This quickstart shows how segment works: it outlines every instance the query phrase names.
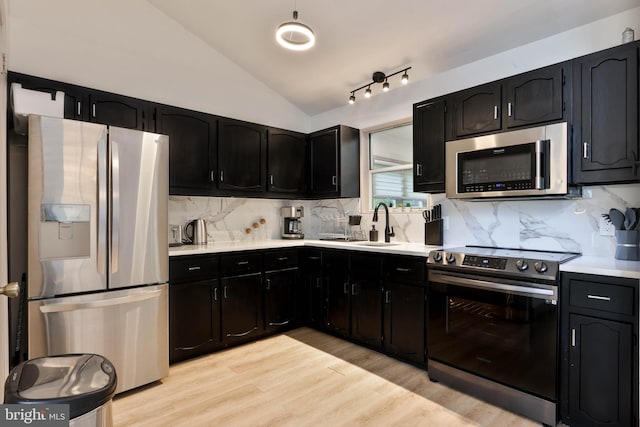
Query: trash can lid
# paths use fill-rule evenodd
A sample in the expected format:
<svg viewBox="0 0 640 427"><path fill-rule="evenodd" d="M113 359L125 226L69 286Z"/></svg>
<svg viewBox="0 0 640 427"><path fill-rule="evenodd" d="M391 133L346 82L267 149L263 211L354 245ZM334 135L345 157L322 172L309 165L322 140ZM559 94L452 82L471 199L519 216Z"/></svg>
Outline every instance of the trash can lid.
<svg viewBox="0 0 640 427"><path fill-rule="evenodd" d="M94 354L67 354L32 359L21 363L12 369L5 383L5 403L26 404L69 404L71 419L87 413L109 401L115 393L117 379L115 369L109 360L102 356Z"/></svg>

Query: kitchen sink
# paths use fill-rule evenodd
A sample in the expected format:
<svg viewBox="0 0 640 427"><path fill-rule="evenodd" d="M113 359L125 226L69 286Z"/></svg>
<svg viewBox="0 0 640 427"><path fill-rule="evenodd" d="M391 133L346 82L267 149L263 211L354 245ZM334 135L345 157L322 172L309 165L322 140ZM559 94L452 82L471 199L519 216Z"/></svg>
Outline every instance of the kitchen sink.
<svg viewBox="0 0 640 427"><path fill-rule="evenodd" d="M388 242L381 242L368 241L364 242L358 243L359 245L366 246L383 246L381 247L398 245L401 243L392 242L386 243Z"/></svg>

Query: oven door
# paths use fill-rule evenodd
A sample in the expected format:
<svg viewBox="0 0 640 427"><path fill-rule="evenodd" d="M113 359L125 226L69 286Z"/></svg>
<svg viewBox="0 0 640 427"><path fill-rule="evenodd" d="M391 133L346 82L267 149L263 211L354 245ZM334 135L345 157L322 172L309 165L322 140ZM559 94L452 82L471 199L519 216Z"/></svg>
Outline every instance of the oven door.
<svg viewBox="0 0 640 427"><path fill-rule="evenodd" d="M556 401L556 380L558 325L557 286L523 282L431 269L429 274L428 353L428 358L450 366L552 401Z"/></svg>

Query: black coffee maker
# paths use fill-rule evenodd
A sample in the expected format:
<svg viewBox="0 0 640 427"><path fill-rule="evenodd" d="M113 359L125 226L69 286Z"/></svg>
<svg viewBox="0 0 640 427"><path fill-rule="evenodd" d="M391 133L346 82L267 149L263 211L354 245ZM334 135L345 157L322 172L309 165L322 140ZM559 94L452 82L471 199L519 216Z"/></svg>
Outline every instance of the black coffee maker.
<svg viewBox="0 0 640 427"><path fill-rule="evenodd" d="M282 223L281 237L284 239L303 239L304 235L302 232L302 226L301 219L304 215L304 210L302 206L298 207L292 206L281 207Z"/></svg>

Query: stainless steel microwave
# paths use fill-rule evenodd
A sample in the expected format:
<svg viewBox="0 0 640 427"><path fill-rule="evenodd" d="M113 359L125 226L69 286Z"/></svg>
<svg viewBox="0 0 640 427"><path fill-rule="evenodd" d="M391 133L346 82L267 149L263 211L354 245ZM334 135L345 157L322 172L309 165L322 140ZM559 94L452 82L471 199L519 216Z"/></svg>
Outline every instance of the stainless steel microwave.
<svg viewBox="0 0 640 427"><path fill-rule="evenodd" d="M445 146L446 160L446 197L451 198L466 198L470 199L516 197L563 196L568 194L568 137L567 122L459 140L448 141Z"/></svg>

